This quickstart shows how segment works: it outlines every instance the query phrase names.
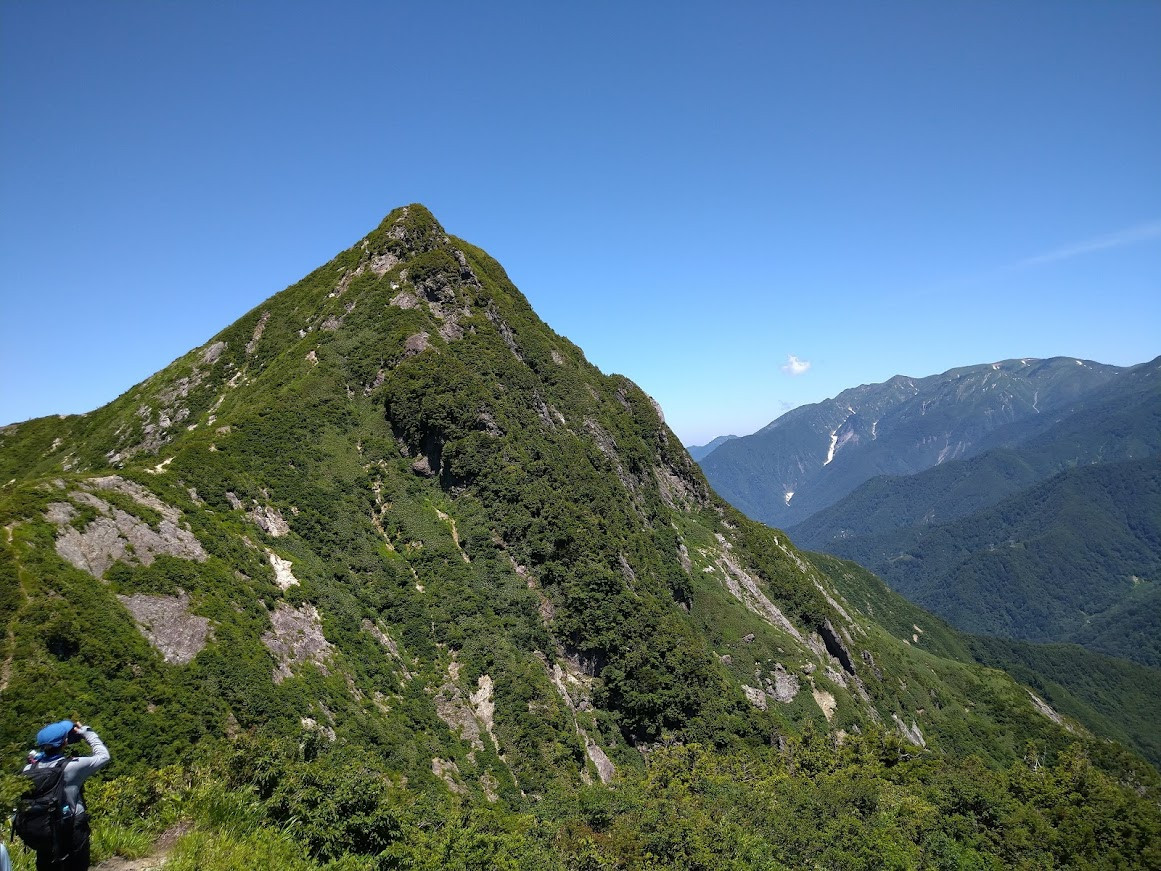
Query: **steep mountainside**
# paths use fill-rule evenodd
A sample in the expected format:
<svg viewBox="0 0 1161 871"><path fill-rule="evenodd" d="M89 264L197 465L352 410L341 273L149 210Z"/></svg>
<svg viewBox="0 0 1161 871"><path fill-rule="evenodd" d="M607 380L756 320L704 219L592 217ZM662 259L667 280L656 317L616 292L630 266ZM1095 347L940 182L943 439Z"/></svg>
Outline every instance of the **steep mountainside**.
<svg viewBox="0 0 1161 871"><path fill-rule="evenodd" d="M900 639L845 603L834 583L778 533L744 518L714 495L647 395L625 377L602 374L540 320L494 259L445 231L425 208L416 204L394 211L363 240L105 407L87 415L36 420L0 429L0 619L5 629L0 668L0 750L18 760L38 724L67 716L89 721L116 745L116 769L130 784L103 792L108 812L134 821L201 781L194 810L222 829L204 855L224 855L226 842L272 850L287 836L333 868L428 867L439 857L539 855L518 867L559 867L544 856L570 855L567 867L750 867L772 842L696 835L705 850L738 849L737 864L683 860L681 802L659 798L647 771L689 771L680 753L717 772L761 760L774 792L846 765L863 766L887 801L904 771L934 808L954 805L924 759L944 759L959 783L986 777L1006 809L1013 801L996 775L967 775L974 753L997 767L1053 758L1052 778L1093 763L1114 773L1091 777L1147 812L1140 836L1152 850L1155 808L1120 781L1154 795L1157 775L1044 707L1005 674L936 655ZM998 852L931 821L921 836L891 825L909 855L977 857ZM808 839L779 861L832 863L826 850L849 847L838 834L824 851ZM563 822L547 845L529 840L531 809ZM620 840L603 838L620 800L638 828ZM480 858L445 867L517 867L511 859ZM583 789L621 776L623 796ZM1049 815L1056 795L1046 781L1039 794ZM1062 835L1048 855L1065 855L1071 835ZM760 806L731 791L737 809Z"/></svg>
<svg viewBox="0 0 1161 871"><path fill-rule="evenodd" d="M825 544L828 551L859 562L884 577L895 589L963 630L1033 641L1078 642L1098 651L1156 666L1161 660L1161 456L1087 466L1065 472L997 504L943 524L916 524L880 534L833 538Z"/></svg>
<svg viewBox="0 0 1161 871"><path fill-rule="evenodd" d="M1011 447L994 448L967 460L948 462L909 476L882 476L870 479L841 500L787 530L797 543L825 551L832 541L893 532L901 528L946 523L995 504L1061 472L1078 466L1149 457L1161 453L1161 358L1131 368L1109 385L1091 392L1059 413L1059 421L1044 431Z"/></svg>
<svg viewBox="0 0 1161 871"><path fill-rule="evenodd" d="M975 662L1010 672L1053 709L1072 718L1096 732L1131 745L1157 766L1161 766L1161 675L1160 670L1097 653L1074 644L1038 644L962 633L890 589L883 580L857 564L824 554L811 553L809 559L832 580L852 607L874 619L899 639L962 662Z"/></svg>
<svg viewBox="0 0 1161 871"><path fill-rule="evenodd" d="M865 385L845 391L832 400L794 409L754 434L724 444L703 460L703 470L714 489L750 517L780 528L789 528L836 502L870 478L880 475L909 475L952 460L968 458L994 447L1022 442L1057 423L1060 412L1094 389L1113 384L1124 369L1071 358L1025 359L962 368L922 379L897 376L882 384Z"/></svg>

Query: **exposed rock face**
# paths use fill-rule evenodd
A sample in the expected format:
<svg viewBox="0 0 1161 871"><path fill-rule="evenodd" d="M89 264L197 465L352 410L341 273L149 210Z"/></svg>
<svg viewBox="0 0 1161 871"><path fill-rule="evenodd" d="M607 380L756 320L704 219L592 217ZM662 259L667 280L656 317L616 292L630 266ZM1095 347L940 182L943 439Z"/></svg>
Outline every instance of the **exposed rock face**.
<svg viewBox="0 0 1161 871"><path fill-rule="evenodd" d="M313 717L302 717L300 722L304 730L309 731L315 731L324 736L329 742L335 742L337 735L332 727L325 725L320 725Z"/></svg>
<svg viewBox="0 0 1161 871"><path fill-rule="evenodd" d="M493 694L494 688L492 678L486 674L479 677L477 691L469 697L475 716L495 744L496 740L493 732L495 704Z"/></svg>
<svg viewBox="0 0 1161 871"><path fill-rule="evenodd" d="M454 660L449 664L447 681L439 688L434 701L437 716L447 724L452 733L471 745L473 749L482 751L485 747L482 735L487 734L495 744L493 730L494 702L492 697L493 685L489 675L480 676L477 692L466 696L458 684L459 666Z"/></svg>
<svg viewBox="0 0 1161 871"><path fill-rule="evenodd" d="M671 468L659 465L653 469L654 475L662 501L670 508L689 510L694 506L702 506L705 501L704 494L698 493L691 485L687 478L678 474Z"/></svg>
<svg viewBox="0 0 1161 871"><path fill-rule="evenodd" d="M479 778L480 785L487 801L494 803L499 800L499 795L497 791L500 783L490 771L485 771Z"/></svg>
<svg viewBox="0 0 1161 871"><path fill-rule="evenodd" d="M828 722L832 720L837 709L837 703L834 695L827 691L816 687L812 683L812 694L817 704L824 714Z"/></svg>
<svg viewBox="0 0 1161 871"><path fill-rule="evenodd" d="M542 654L537 654L544 665L552 683L570 710L584 712L592 709L591 701L593 678L585 672L579 663L566 657L555 663L549 668L547 658ZM565 667L561 665L562 660Z"/></svg>
<svg viewBox="0 0 1161 871"><path fill-rule="evenodd" d="M775 665L774 677L772 683L767 679L766 693L779 702L788 703L794 699L799 691L800 685L796 676L788 672L780 663Z"/></svg>
<svg viewBox="0 0 1161 871"><path fill-rule="evenodd" d="M443 780L452 792L461 795L467 795L468 791L460 779L460 772L458 766L454 760L447 761L437 757L432 759L432 773Z"/></svg>
<svg viewBox="0 0 1161 871"><path fill-rule="evenodd" d="M208 618L193 615L189 613L189 598L184 592L177 596L155 596L142 594L117 597L132 615L139 629L154 647L160 651L167 662L174 664L185 664L193 660L205 646L210 636L210 622Z"/></svg>
<svg viewBox="0 0 1161 871"><path fill-rule="evenodd" d="M360 264L356 269L346 271L334 289L328 294L328 298L334 298L342 296L346 291L354 280L365 273L368 264ZM388 259L392 255L386 255ZM381 260L380 262L386 262Z"/></svg>
<svg viewBox="0 0 1161 871"><path fill-rule="evenodd" d="M599 745L594 742L586 736L585 752L594 765L601 780L605 784L609 783L615 774L615 766Z"/></svg>
<svg viewBox="0 0 1161 871"><path fill-rule="evenodd" d="M426 331L422 331L407 338L404 347L404 357L409 357L414 356L426 350L430 347L430 339L429 335Z"/></svg>
<svg viewBox="0 0 1161 871"><path fill-rule="evenodd" d="M862 658L867 665L871 668L877 679L881 681L885 678L882 671L877 665L871 652L867 650L863 650L861 653Z"/></svg>
<svg viewBox="0 0 1161 871"><path fill-rule="evenodd" d="M921 732L913 718L910 727L907 726L897 713L893 713L892 718L903 737L913 745L924 748L926 747L926 742Z"/></svg>
<svg viewBox="0 0 1161 871"><path fill-rule="evenodd" d="M270 616L272 629L262 636L263 643L274 654L277 664L273 674L274 683L280 683L293 674L291 666L312 662L325 674L327 670L326 664L332 652L332 647L323 635L319 613L313 605L305 604L297 610L283 601Z"/></svg>
<svg viewBox="0 0 1161 871"><path fill-rule="evenodd" d="M284 559L269 550L267 554L271 565L275 573L275 579L278 586L283 590L287 590L292 586L298 586L299 582L292 572L292 562Z"/></svg>
<svg viewBox="0 0 1161 871"><path fill-rule="evenodd" d="M744 570L733 557L731 553L732 547L722 534L718 532L717 539L722 548L717 555L717 563L728 591L752 611L800 642L805 643L801 634L761 589L758 580Z"/></svg>
<svg viewBox="0 0 1161 871"><path fill-rule="evenodd" d="M289 533L290 529L288 524L281 514L279 510L270 506L255 505L248 515L255 524L265 532L273 537L280 537Z"/></svg>
<svg viewBox="0 0 1161 871"><path fill-rule="evenodd" d="M379 276L383 275L399 263L399 258L389 252L373 255L369 262L370 268L372 272Z"/></svg>
<svg viewBox="0 0 1161 871"><path fill-rule="evenodd" d="M799 692L800 686L798 678L793 674L787 671L781 663L776 663L772 674L762 677L759 671L756 675L761 687L752 687L743 685L743 690L751 704L762 710L767 710L768 700L772 700L782 703L791 703Z"/></svg>
<svg viewBox="0 0 1161 871"><path fill-rule="evenodd" d="M853 662L849 652L839 634L835 629L830 620L826 620L819 631L828 653L837 659L844 670L849 674L855 674Z"/></svg>
<svg viewBox="0 0 1161 871"><path fill-rule="evenodd" d="M255 353L270 317L270 312L268 311L262 314L256 325L251 339L246 348L247 355L251 355Z"/></svg>
<svg viewBox="0 0 1161 871"><path fill-rule="evenodd" d="M752 687L748 685L743 685L742 688L749 702L757 708L764 711L767 709L767 704L766 695L761 689Z"/></svg>
<svg viewBox="0 0 1161 871"><path fill-rule="evenodd" d="M159 512L163 516L156 530L140 518L112 505L88 490L76 490L68 494L73 503L63 502L52 503L46 512L46 518L57 526L56 550L61 557L76 567L100 579L113 563L120 561L132 564L150 565L158 555L164 554L201 562L209 556L189 529L178 525L180 511L163 503L138 485L115 476L88 480L84 486L98 490L110 490L129 496L141 505ZM99 514L80 531L69 524L78 515L76 504L97 510Z"/></svg>
<svg viewBox="0 0 1161 871"><path fill-rule="evenodd" d="M505 344L519 362L525 362L520 350L514 332L508 323L490 306L486 311L486 317L495 324Z"/></svg>
<svg viewBox="0 0 1161 871"><path fill-rule="evenodd" d="M227 343L223 341L218 341L210 345L203 351L201 359L203 364L208 365L213 365L227 348Z"/></svg>
<svg viewBox="0 0 1161 871"><path fill-rule="evenodd" d="M363 629L373 635L389 652L393 658L400 663L403 680L410 680L414 676L403 659L396 643L382 626L374 624L369 620L365 619L361 624Z"/></svg>
<svg viewBox="0 0 1161 871"><path fill-rule="evenodd" d="M1064 718L1042 699L1030 690L1027 690L1033 704L1037 711L1049 719L1071 732L1076 732L1076 729L1069 723Z"/></svg>
<svg viewBox="0 0 1161 871"><path fill-rule="evenodd" d="M408 290L402 290L393 297L390 302L391 305L407 310L417 308L420 304L418 298Z"/></svg>

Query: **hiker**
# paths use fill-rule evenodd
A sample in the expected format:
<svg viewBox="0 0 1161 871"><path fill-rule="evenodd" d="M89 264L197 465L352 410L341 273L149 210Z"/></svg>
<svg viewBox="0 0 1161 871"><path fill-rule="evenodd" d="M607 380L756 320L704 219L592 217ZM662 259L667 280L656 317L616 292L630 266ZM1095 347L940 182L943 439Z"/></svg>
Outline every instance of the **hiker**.
<svg viewBox="0 0 1161 871"><path fill-rule="evenodd" d="M44 727L36 736L37 750L32 752L22 774L33 778L37 788L46 778L40 775L59 767L64 767L59 776L62 785L57 795L62 794L59 822L53 824L53 831L47 842L33 844L37 854L36 871L88 871L90 863L90 834L88 813L85 806L83 784L94 773L108 764L111 757L104 743L92 728L68 719ZM66 746L84 740L93 751L91 755L74 757L66 754ZM21 834L18 814L16 832Z"/></svg>

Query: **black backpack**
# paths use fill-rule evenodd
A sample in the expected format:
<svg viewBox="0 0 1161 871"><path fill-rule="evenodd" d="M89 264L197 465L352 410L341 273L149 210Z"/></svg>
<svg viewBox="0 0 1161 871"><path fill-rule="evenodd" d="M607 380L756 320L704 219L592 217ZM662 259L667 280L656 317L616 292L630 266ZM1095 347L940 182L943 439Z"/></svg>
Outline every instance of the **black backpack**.
<svg viewBox="0 0 1161 871"><path fill-rule="evenodd" d="M67 807L64 774L69 759L53 765L34 765L20 774L33 782L21 797L12 824L13 832L29 847L39 852L50 850L54 861L66 858L72 850L75 809Z"/></svg>

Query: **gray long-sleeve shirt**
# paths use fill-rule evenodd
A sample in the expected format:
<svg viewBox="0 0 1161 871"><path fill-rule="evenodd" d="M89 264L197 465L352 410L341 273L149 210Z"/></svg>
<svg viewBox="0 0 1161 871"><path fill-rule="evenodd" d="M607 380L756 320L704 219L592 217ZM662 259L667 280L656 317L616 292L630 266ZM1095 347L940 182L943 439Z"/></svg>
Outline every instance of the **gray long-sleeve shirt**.
<svg viewBox="0 0 1161 871"><path fill-rule="evenodd" d="M85 810L83 799L83 784L94 773L107 765L111 759L111 755L102 740L92 728L86 726L81 729L84 739L93 750L92 755L75 757L62 756L56 759L39 762L38 766L52 766L66 764L63 776L65 796L68 803L78 813ZM23 770L28 771L33 766L29 765Z"/></svg>

